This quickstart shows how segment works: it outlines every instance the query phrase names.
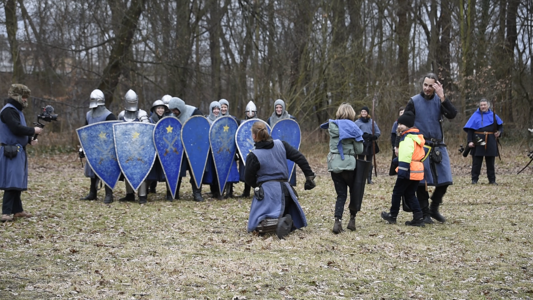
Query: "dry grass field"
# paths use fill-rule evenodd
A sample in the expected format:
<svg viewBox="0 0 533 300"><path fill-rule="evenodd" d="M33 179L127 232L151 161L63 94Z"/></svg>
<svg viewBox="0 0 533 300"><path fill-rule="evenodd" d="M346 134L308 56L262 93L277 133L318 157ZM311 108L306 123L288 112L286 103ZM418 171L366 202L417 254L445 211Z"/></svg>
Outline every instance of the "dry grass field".
<svg viewBox="0 0 533 300"><path fill-rule="evenodd" d="M189 183L183 185L180 201L168 202L164 200L164 186L160 183L157 194L149 194L147 205L114 202L110 205L103 205L104 190L100 189L98 201L79 201L88 192L89 180L85 178L76 154L30 154L30 189L22 194L24 207L36 216L32 219L0 224L0 299L341 299L528 299L533 297L533 166L517 176L517 171L529 161L523 152L507 153L501 162L497 160L497 186L488 186L484 168L479 185L471 186L469 172L470 160L464 160L451 148L455 184L448 189L442 209L449 222L417 229L402 224L412 216L408 213L401 212L396 226L387 224L380 218L380 212L389 208L394 178L385 175L389 162L389 152L378 154L379 175L373 185L367 186L362 209L357 218L357 232L346 231L338 235L332 234L335 193L325 162L325 146L306 153L317 175L317 187L311 191L303 191L303 175L299 173L297 190L309 225L280 241L275 235L258 236L245 231L251 201L247 199L209 200L203 203L193 202ZM114 199L124 196L124 183L118 183ZM236 195L243 189L240 183L236 188Z"/></svg>

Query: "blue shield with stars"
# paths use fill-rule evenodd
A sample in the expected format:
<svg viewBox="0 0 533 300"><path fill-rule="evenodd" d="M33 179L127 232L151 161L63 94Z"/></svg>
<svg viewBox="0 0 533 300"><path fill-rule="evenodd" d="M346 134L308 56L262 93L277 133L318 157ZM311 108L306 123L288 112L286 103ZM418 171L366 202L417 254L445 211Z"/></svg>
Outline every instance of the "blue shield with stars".
<svg viewBox="0 0 533 300"><path fill-rule="evenodd" d="M116 153L119 165L126 179L134 190L137 190L149 173L156 159L156 152L153 139L154 124L137 122L120 122L113 125Z"/></svg>
<svg viewBox="0 0 533 300"><path fill-rule="evenodd" d="M181 134L182 124L176 117L165 117L156 124L153 134L154 145L158 156L173 198L175 197L175 192L177 188L181 168L183 153L183 147L181 139Z"/></svg>
<svg viewBox="0 0 533 300"><path fill-rule="evenodd" d="M181 134L183 146L185 151L187 160L189 164L193 178L197 188L200 188L206 165L210 147L209 142L209 131L210 125L208 120L203 116L193 116L186 121L183 125Z"/></svg>
<svg viewBox="0 0 533 300"><path fill-rule="evenodd" d="M121 172L116 155L115 149L113 129L113 124L119 121L106 121L91 124L77 129L76 131L81 145L84 151L87 163L99 178L108 186L112 189L114 188L120 176Z"/></svg>
<svg viewBox="0 0 533 300"><path fill-rule="evenodd" d="M271 135L273 139L278 139L286 142L299 151L301 140L301 134L299 124L295 120L291 119L284 119L279 121L273 126ZM287 164L289 172L289 178L291 178L294 170L295 164L292 160L287 159Z"/></svg>
<svg viewBox="0 0 533 300"><path fill-rule="evenodd" d="M257 122L261 122L265 124L267 128L269 134L271 133L271 129L269 125L265 121L258 119L251 119L243 122L241 124L238 128L235 135L235 142L240 156L244 165L245 165L247 156L254 148L255 143L252 138L252 126Z"/></svg>
<svg viewBox="0 0 533 300"><path fill-rule="evenodd" d="M229 175L232 164L235 159L236 147L235 140L235 136L238 126L237 121L231 116L224 116L216 119L212 124L209 133L209 138L218 181L220 194L222 194Z"/></svg>

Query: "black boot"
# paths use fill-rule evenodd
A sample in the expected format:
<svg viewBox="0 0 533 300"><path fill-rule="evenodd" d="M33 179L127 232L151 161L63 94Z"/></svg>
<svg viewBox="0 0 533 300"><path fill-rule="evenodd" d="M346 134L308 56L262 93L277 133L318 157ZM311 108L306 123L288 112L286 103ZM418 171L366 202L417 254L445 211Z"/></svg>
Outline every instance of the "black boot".
<svg viewBox="0 0 533 300"><path fill-rule="evenodd" d="M349 222L347 226L347 230L348 229L352 231L355 231L356 230L355 219L355 215L351 215Z"/></svg>
<svg viewBox="0 0 533 300"><path fill-rule="evenodd" d="M168 188L167 186L166 196L166 200L172 202L173 200L173 198L171 192Z"/></svg>
<svg viewBox="0 0 533 300"><path fill-rule="evenodd" d="M113 202L113 190L111 188L106 185L105 188L105 195L104 202L105 204L109 204Z"/></svg>
<svg viewBox="0 0 533 300"><path fill-rule="evenodd" d="M201 194L201 186L200 189L196 188L195 184L193 182L192 184L193 195L194 201L199 202L203 202L204 200Z"/></svg>
<svg viewBox="0 0 533 300"><path fill-rule="evenodd" d="M446 221L445 217L440 214L438 209L440 204L441 203L437 203L434 201L432 201L429 208L431 217L439 222L443 223Z"/></svg>
<svg viewBox="0 0 533 300"><path fill-rule="evenodd" d="M279 239L283 239L286 236L291 232L293 224L292 217L289 213L284 216L285 217L279 218L276 230L276 233Z"/></svg>
<svg viewBox="0 0 533 300"><path fill-rule="evenodd" d="M148 189L147 193L156 193L157 181L151 181L148 186Z"/></svg>
<svg viewBox="0 0 533 300"><path fill-rule="evenodd" d="M97 182L97 177L89 179L91 180L91 181L89 194L82 198L79 199L81 200L96 200L97 198L97 186L96 188Z"/></svg>
<svg viewBox="0 0 533 300"><path fill-rule="evenodd" d="M223 198L219 191L217 183L214 183L210 184L211 197L218 200L222 200Z"/></svg>
<svg viewBox="0 0 533 300"><path fill-rule="evenodd" d="M245 183L244 187L243 192L239 197L240 198L249 198L250 196L250 194L251 186Z"/></svg>
<svg viewBox="0 0 533 300"><path fill-rule="evenodd" d="M135 194L133 193L127 193L125 197L119 199L119 201L135 201Z"/></svg>
<svg viewBox="0 0 533 300"><path fill-rule="evenodd" d="M233 183L227 183L225 189L225 194L224 198L226 199L230 198L234 198L233 191Z"/></svg>
<svg viewBox="0 0 533 300"><path fill-rule="evenodd" d="M146 204L147 202L147 196L139 196L139 204Z"/></svg>
<svg viewBox="0 0 533 300"><path fill-rule="evenodd" d="M430 216L428 215L424 215L423 220L425 224L434 224L434 223Z"/></svg>
<svg viewBox="0 0 533 300"><path fill-rule="evenodd" d="M416 219L414 217L412 221L407 221L406 220L405 225L410 226L425 227L425 225L424 218L420 218Z"/></svg>
<svg viewBox="0 0 533 300"><path fill-rule="evenodd" d="M343 231L342 226L342 220L339 218L335 218L334 226L332 230L334 234L338 234Z"/></svg>
<svg viewBox="0 0 533 300"><path fill-rule="evenodd" d="M372 174L373 166L372 167L371 165L370 170L367 177L367 184L373 184L372 178Z"/></svg>
<svg viewBox="0 0 533 300"><path fill-rule="evenodd" d="M396 219L398 219L390 214L390 213L383 211L381 214L382 219L386 220L389 224L396 224Z"/></svg>

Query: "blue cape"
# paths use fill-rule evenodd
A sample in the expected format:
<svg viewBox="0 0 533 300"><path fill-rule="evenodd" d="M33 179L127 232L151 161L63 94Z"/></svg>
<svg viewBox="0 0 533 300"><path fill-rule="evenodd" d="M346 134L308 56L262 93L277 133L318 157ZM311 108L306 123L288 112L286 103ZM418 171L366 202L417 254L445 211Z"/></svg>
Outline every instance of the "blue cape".
<svg viewBox="0 0 533 300"><path fill-rule="evenodd" d="M344 119L334 120L330 119L328 123L325 123L320 126L323 129L329 129L329 122L333 122L338 126L339 130L339 141L337 147L342 160L344 160L344 156L342 147L341 142L344 139L348 139L352 138L357 141L362 142L363 140L362 136L363 132L361 130L353 121Z"/></svg>
<svg viewBox="0 0 533 300"><path fill-rule="evenodd" d="M483 113L478 108L470 118L466 124L463 129L466 133L469 129L477 130L479 129L490 125L493 124L494 120L493 121L494 116L493 112L489 109L487 112ZM497 114L496 117L497 125L501 125L504 123L503 122Z"/></svg>

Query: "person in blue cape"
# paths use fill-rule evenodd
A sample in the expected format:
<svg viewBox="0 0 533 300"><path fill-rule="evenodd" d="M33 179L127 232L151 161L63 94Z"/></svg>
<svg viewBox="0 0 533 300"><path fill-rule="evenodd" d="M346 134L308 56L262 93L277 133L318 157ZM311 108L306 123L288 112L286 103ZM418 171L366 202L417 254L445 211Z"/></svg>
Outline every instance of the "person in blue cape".
<svg viewBox="0 0 533 300"><path fill-rule="evenodd" d="M367 161L372 162L373 156L379 152L379 148L376 140L380 137L380 130L377 124L369 113L369 108L365 105L361 110L360 116L354 123L362 130L363 134L364 144L364 149L362 154L358 155L358 159L365 159L365 155ZM372 177L372 170L373 166L371 166L367 178L367 184L373 184Z"/></svg>
<svg viewBox="0 0 533 300"><path fill-rule="evenodd" d="M354 110L350 104L345 103L340 105L336 113L336 119L321 125L321 128L327 129L330 136L329 148L330 150L327 157L328 166L328 170L331 174L337 196L334 215L335 219L333 233L337 234L343 231L342 226L342 219L344 208L346 202L348 187L350 190L350 202L362 201L362 199L357 199L355 190L356 162L356 155L363 153L363 132L354 122L356 114ZM355 209L350 208L350 219L347 228L352 231L356 230L355 223L355 219L357 212Z"/></svg>
<svg viewBox="0 0 533 300"><path fill-rule="evenodd" d="M256 144L254 150L247 155L246 162L245 179L247 184L254 187L254 196L251 206L247 228L248 232L257 231L261 233L270 232L276 232L279 239L283 238L292 231L307 226L305 215L298 201L296 194L288 182L289 174L286 160L289 159L295 162L301 169L307 178L304 187L307 190L313 189L316 185L314 181L315 176L305 156L287 143L279 140L273 140L269 134L265 124L257 121L252 127L252 138Z"/></svg>
<svg viewBox="0 0 533 300"><path fill-rule="evenodd" d="M18 218L29 218L33 216L32 214L23 210L21 198L21 192L27 190L28 176L28 164L26 150L27 145L36 145L38 141L32 139L33 135L42 133L42 128L38 127L28 127L22 110L28 106L28 99L32 91L27 86L20 84L12 84L8 92L8 98L7 103L0 111L0 190L4 190L2 210L1 222L11 221Z"/></svg>
<svg viewBox="0 0 533 300"><path fill-rule="evenodd" d="M479 101L479 108L475 111L466 124L463 129L468 135L467 139L468 143L468 147L472 148L470 152L472 156L472 168L471 172L472 184L477 184L479 177L484 156L485 159L489 184L497 185L495 171L495 157L499 155L498 146L498 139L501 135L503 131L503 122L500 117L490 110L490 103L484 98ZM484 141L484 145L476 144L476 140Z"/></svg>
<svg viewBox="0 0 533 300"><path fill-rule="evenodd" d="M412 97L406 106L405 112L411 111L415 116L415 122L414 126L419 129L425 140L425 145L431 147L429 158L424 160L424 180L420 181L420 184L417 190L417 197L424 215L424 222L427 224L434 224L432 218L442 223L446 221L445 217L440 214L439 207L443 203L443 198L447 190L448 186L453 184L450 161L446 146L441 123L443 120L443 116L449 119L455 118L457 114L457 110L450 101L445 97L442 85L438 80L436 74L432 73L427 73L424 77L422 83L422 92ZM429 206L429 195L426 185L435 186L435 190L431 196L432 202ZM397 148L399 144L399 140L397 139Z"/></svg>

